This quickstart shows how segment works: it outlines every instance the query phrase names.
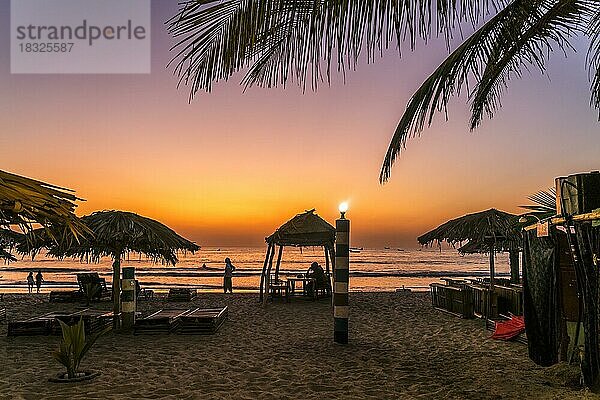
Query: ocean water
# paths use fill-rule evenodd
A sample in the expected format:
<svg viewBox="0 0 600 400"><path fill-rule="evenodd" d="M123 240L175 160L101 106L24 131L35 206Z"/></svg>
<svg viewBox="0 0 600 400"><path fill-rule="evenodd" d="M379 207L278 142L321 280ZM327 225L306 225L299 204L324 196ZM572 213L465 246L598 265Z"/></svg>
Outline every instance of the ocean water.
<svg viewBox="0 0 600 400"><path fill-rule="evenodd" d="M415 290L426 290L431 282L440 282L440 277L479 277L489 275L489 256L482 254L460 256L455 249L446 248L442 250L426 248L418 250L381 249L364 249L350 254L350 291L392 291L403 286ZM229 257L237 269L233 280L235 291L256 291L259 285L261 271L266 253L266 246L253 248L203 248L195 254L180 254L179 261L176 266L156 264L142 256L131 254L122 263L122 267L129 266L136 268L136 277L144 287L160 291L172 287L190 287L208 291L220 291L225 258ZM106 257L98 263L88 263L72 259L58 260L41 254L33 260L26 258L0 266L0 291L26 291L26 277L29 271L42 271L44 278L43 291L76 287L76 273L81 272L97 272L110 283L112 279L112 260ZM325 268L325 260L322 248L286 248L282 257L281 274L291 276L305 272L313 261L317 261ZM505 276L509 274L508 255L496 254L496 276Z"/></svg>

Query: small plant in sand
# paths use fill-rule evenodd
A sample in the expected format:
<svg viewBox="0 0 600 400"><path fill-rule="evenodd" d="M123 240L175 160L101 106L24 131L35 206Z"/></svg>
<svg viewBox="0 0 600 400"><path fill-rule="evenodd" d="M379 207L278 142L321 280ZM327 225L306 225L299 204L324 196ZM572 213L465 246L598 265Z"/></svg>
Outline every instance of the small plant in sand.
<svg viewBox="0 0 600 400"><path fill-rule="evenodd" d="M62 331L62 339L58 350L53 353L53 357L64 366L68 370L64 378L72 379L85 376L85 373L80 373L79 368L81 361L99 337L111 328L108 328L96 333L87 338L85 334L84 322L81 318L78 323L71 326L59 320Z"/></svg>

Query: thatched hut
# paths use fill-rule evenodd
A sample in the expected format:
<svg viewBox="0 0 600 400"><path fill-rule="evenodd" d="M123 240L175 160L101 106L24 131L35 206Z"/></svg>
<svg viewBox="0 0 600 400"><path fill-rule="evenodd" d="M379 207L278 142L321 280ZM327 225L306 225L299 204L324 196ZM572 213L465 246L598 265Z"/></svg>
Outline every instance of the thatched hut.
<svg viewBox="0 0 600 400"><path fill-rule="evenodd" d="M485 211L469 214L449 221L426 233L417 239L423 245L429 245L445 241L453 246L457 244L462 245L463 241L468 243L460 248L459 252L464 253L481 252L490 254L490 282L493 287L494 275L494 253L508 251L512 253L511 258L511 271L516 268L518 278L518 254L522 241L521 229L518 223L519 216L491 208Z"/></svg>
<svg viewBox="0 0 600 400"><path fill-rule="evenodd" d="M316 246L323 247L326 266L326 273L329 278L330 274L330 264L334 265L335 255L334 245L335 241L335 228L321 217L316 214L314 209L313 209L297 215L282 225L271 235L266 238L267 250L262 270L260 286L260 298L262 301L264 293L268 293L268 289L271 273L273 269L273 261L276 248L278 246L278 254L274 272L276 280L278 278L284 246L305 247Z"/></svg>

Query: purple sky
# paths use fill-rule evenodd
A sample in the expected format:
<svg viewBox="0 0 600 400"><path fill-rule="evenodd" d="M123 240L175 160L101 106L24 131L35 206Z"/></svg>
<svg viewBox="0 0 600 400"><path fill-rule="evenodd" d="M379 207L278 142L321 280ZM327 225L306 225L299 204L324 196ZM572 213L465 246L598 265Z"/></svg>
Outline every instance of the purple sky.
<svg viewBox="0 0 600 400"><path fill-rule="evenodd" d="M411 140L393 170L390 182L382 187L378 182L379 169L392 132L411 94L446 55L443 43L435 42L412 53L406 51L401 61L394 50L373 64L360 63L358 71L348 74L345 86L337 78L331 86L303 94L295 85L284 89L252 89L243 94L239 76L188 103L188 88L176 88L177 80L165 66L171 57L168 49L171 42L162 23L176 11L176 2L153 1L152 75L10 75L9 0L0 0L0 116L2 169L73 188L88 201L79 206L79 215L99 209L126 209L159 219L202 245L261 245L265 236L297 212L316 207L319 214L333 222L339 201L350 200L349 216L353 221L353 244L368 246L415 246L415 237L449 218L491 207L517 212L529 194L552 185L554 176L599 169L600 140L596 111L589 107L589 84L585 67L585 43L578 43L578 52L567 59L558 51L549 65L549 79L535 73L513 81L503 99L503 108L474 133L468 132L468 112L464 96L451 102L448 123L440 113L431 128L425 130L421 138Z"/></svg>

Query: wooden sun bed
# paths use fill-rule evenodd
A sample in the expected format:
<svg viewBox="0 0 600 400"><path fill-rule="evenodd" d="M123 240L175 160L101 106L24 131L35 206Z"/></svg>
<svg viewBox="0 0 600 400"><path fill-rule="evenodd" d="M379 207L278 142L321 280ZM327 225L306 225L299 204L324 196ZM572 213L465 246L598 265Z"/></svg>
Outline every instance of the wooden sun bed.
<svg viewBox="0 0 600 400"><path fill-rule="evenodd" d="M83 301L85 298L84 294L78 290L72 291L51 291L50 294L49 300L52 304L54 302L65 303L71 303Z"/></svg>
<svg viewBox="0 0 600 400"><path fill-rule="evenodd" d="M137 320L134 327L134 334L145 334L149 335L156 334L165 334L170 333L176 330L180 322L180 317L192 310L176 309L162 309L143 318Z"/></svg>
<svg viewBox="0 0 600 400"><path fill-rule="evenodd" d="M52 334L53 330L53 324L60 325L56 321L56 317L64 317L68 315L68 313L60 312L52 312L40 316L34 317L21 321L12 321L8 323L7 336L25 336L48 335Z"/></svg>
<svg viewBox="0 0 600 400"><path fill-rule="evenodd" d="M53 312L21 321L12 321L8 323L7 336L25 336L48 335L61 335L62 333L58 319L70 325L78 322L81 317L84 321L86 334L91 334L111 326L113 313L100 310L86 309L74 313L62 312Z"/></svg>
<svg viewBox="0 0 600 400"><path fill-rule="evenodd" d="M198 308L188 312L180 317L181 322L176 333L183 334L212 334L216 333L228 317L228 307L226 306L222 308L206 309Z"/></svg>
<svg viewBox="0 0 600 400"><path fill-rule="evenodd" d="M167 301L190 301L197 296L197 290L188 288L171 288L168 294Z"/></svg>
<svg viewBox="0 0 600 400"><path fill-rule="evenodd" d="M108 328L112 327L113 313L102 310L92 309L86 309L64 316L57 316L56 318L69 325L73 325L79 322L80 319L83 319L85 328L86 335L92 334ZM62 333L59 325L56 330L51 333L61 335Z"/></svg>

